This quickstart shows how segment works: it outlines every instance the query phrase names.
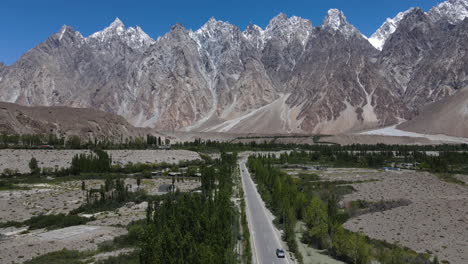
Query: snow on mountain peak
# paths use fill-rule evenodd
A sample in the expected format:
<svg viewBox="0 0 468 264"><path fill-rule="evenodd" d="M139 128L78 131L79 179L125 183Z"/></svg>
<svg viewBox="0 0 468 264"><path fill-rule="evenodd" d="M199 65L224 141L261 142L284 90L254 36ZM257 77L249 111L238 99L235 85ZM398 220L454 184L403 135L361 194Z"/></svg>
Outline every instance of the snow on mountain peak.
<svg viewBox="0 0 468 264"><path fill-rule="evenodd" d="M95 33L86 38L87 41L107 42L116 38L120 39L132 48L143 48L149 46L155 41L145 33L139 26L126 28L122 21L117 17L108 27L101 31Z"/></svg>
<svg viewBox="0 0 468 264"><path fill-rule="evenodd" d="M456 24L468 17L468 0L448 0L431 9L429 12L429 16L436 21L442 19L447 19L451 24Z"/></svg>
<svg viewBox="0 0 468 264"><path fill-rule="evenodd" d="M337 9L330 9L327 14L327 15L323 24L324 27L327 27L332 29L336 31L337 30L339 30L342 25L344 25L348 24L343 12Z"/></svg>
<svg viewBox="0 0 468 264"><path fill-rule="evenodd" d="M347 37L349 37L357 33L365 38L357 29L348 22L343 12L337 9L330 9L328 12L326 17L323 22L322 27L322 28L327 29L334 31L338 31L342 33Z"/></svg>
<svg viewBox="0 0 468 264"><path fill-rule="evenodd" d="M412 12L416 8L412 8L408 10L407 11L398 13L394 18L387 18L387 19L377 31L369 38L369 42L378 50L382 50L383 47L386 41L396 30L398 26L403 19L408 13Z"/></svg>
<svg viewBox="0 0 468 264"><path fill-rule="evenodd" d="M217 20L213 17L211 17L202 27L195 32L196 35L198 35L202 36L206 38L210 38L216 35L218 31L222 31L224 32L229 31L233 31L236 27L230 23L219 20Z"/></svg>
<svg viewBox="0 0 468 264"><path fill-rule="evenodd" d="M58 41L62 41L64 38L81 41L83 38L83 37L80 32L76 31L71 27L66 25L63 25L58 32L53 35Z"/></svg>
<svg viewBox="0 0 468 264"><path fill-rule="evenodd" d="M284 38L288 43L292 41L294 37L297 37L304 45L310 35L312 31L312 24L309 20L294 16L288 18L286 14L281 13L271 19L264 32L264 41L268 40L274 37Z"/></svg>
<svg viewBox="0 0 468 264"><path fill-rule="evenodd" d="M250 23L247 27L242 33L243 35L252 45L258 49L262 49L264 45L264 30L260 27L254 24Z"/></svg>
<svg viewBox="0 0 468 264"><path fill-rule="evenodd" d="M121 20L117 17L110 25L109 28L114 28L118 29L126 27L125 26Z"/></svg>

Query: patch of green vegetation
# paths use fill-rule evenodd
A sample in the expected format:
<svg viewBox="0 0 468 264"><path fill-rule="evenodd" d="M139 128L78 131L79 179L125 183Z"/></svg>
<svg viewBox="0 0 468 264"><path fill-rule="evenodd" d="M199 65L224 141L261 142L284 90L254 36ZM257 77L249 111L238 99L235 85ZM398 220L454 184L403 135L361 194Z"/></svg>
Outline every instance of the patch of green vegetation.
<svg viewBox="0 0 468 264"><path fill-rule="evenodd" d="M92 219L82 217L75 215L71 215L59 214L57 215L43 215L35 216L23 222L23 224L29 226L30 230L45 228L49 230L54 229L64 228L66 227L85 224Z"/></svg>
<svg viewBox="0 0 468 264"><path fill-rule="evenodd" d="M298 173L297 176L302 180L314 181L318 181L321 180L320 176L314 173L308 173L300 172L302 173Z"/></svg>
<svg viewBox="0 0 468 264"><path fill-rule="evenodd" d="M83 264L82 259L92 256L92 252L71 250L64 249L62 250L53 252L40 256L34 258L30 260L25 262L25 264L52 264L50 263L57 264Z"/></svg>
<svg viewBox="0 0 468 264"><path fill-rule="evenodd" d="M13 227L14 227L18 228L23 226L25 225L21 222L13 221L9 221L5 222L0 222L0 228Z"/></svg>
<svg viewBox="0 0 468 264"><path fill-rule="evenodd" d="M30 190L30 188L25 186L20 186L16 184L12 183L8 181L0 181L0 191L15 190Z"/></svg>
<svg viewBox="0 0 468 264"><path fill-rule="evenodd" d="M458 184L462 185L466 185L465 182L462 181L456 178L453 174L445 173L439 173L435 174L439 179L446 182Z"/></svg>
<svg viewBox="0 0 468 264"><path fill-rule="evenodd" d="M106 211L112 211L117 209L129 202L140 203L151 198L151 196L147 195L145 191L141 189L135 192L131 192L123 179L114 179L109 177L105 181L105 185L101 185L100 189L92 189L86 190L86 203L71 211L70 214L75 215L81 213L86 213L91 214Z"/></svg>
<svg viewBox="0 0 468 264"><path fill-rule="evenodd" d="M58 215L42 215L34 216L27 220L22 222L13 221L9 221L4 223L0 223L0 228L11 227L17 227L28 226L30 230L45 228L49 230L63 228L71 226L87 224L86 223L95 219L91 218L86 218L75 215L56 214Z"/></svg>

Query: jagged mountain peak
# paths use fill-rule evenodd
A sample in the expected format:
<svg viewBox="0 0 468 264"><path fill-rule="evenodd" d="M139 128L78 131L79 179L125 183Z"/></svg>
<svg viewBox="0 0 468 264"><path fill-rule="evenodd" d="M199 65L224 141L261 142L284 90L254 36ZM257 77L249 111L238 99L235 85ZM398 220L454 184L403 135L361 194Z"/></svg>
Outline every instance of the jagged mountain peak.
<svg viewBox="0 0 468 264"><path fill-rule="evenodd" d="M181 23L177 23L172 26L171 27L170 31L186 31L186 29Z"/></svg>
<svg viewBox="0 0 468 264"><path fill-rule="evenodd" d="M258 49L262 49L264 45L264 30L260 27L252 23L250 23L247 27L242 33L247 40L255 47Z"/></svg>
<svg viewBox="0 0 468 264"><path fill-rule="evenodd" d="M285 13L281 12L270 20L270 24L277 22L283 21L287 21L288 20L288 16Z"/></svg>
<svg viewBox="0 0 468 264"><path fill-rule="evenodd" d="M171 25L170 31L158 39L158 41L162 39L174 39L174 38L178 40L185 39L186 37L190 37L191 33L191 31L187 30L181 23L177 23L172 26Z"/></svg>
<svg viewBox="0 0 468 264"><path fill-rule="evenodd" d="M424 21L428 22L429 18L428 14L421 9L419 8L412 8L414 9L410 9L408 13L406 13L402 20L401 19L400 24L410 24L415 25L420 22L423 21Z"/></svg>
<svg viewBox="0 0 468 264"><path fill-rule="evenodd" d="M313 30L311 20L305 19L295 16L288 17L285 13L281 13L271 19L264 31L264 41L274 38L280 38L286 40L289 44L295 36L304 44Z"/></svg>
<svg viewBox="0 0 468 264"><path fill-rule="evenodd" d="M113 35L114 34L120 35L124 33L125 31L125 26L122 21L118 18L116 18L110 25L103 30L95 33L90 36L90 38L94 38L98 39L103 40L108 36L111 34Z"/></svg>
<svg viewBox="0 0 468 264"><path fill-rule="evenodd" d="M81 40L84 38L83 37L80 32L74 30L71 26L63 25L58 32L52 35L51 38L56 39L54 40L62 41L65 39L70 39L72 42L76 40Z"/></svg>
<svg viewBox="0 0 468 264"><path fill-rule="evenodd" d="M295 26L295 27L304 25L308 25L312 26L312 24L310 20L301 18L297 16L293 16L289 17L284 13L281 13L271 19L265 30L266 31L274 31L281 28Z"/></svg>
<svg viewBox="0 0 468 264"><path fill-rule="evenodd" d="M344 37L349 37L356 34L360 35L365 38L355 27L348 22L346 17L342 11L337 9L330 9L327 13L327 15L324 20L322 24L322 28L333 31L338 32L340 32L346 36Z"/></svg>
<svg viewBox="0 0 468 264"><path fill-rule="evenodd" d="M414 11L415 11L416 8L412 8L408 10L407 11L398 13L394 18L387 18L387 19L377 31L369 38L369 42L378 50L382 50L383 47L386 41L396 30L400 23L404 18L406 15Z"/></svg>
<svg viewBox="0 0 468 264"><path fill-rule="evenodd" d="M210 38L216 35L216 32L221 31L233 31L238 30L238 28L228 22L222 21L217 19L213 17L211 17L201 28L194 32L198 35L200 35L204 37Z"/></svg>
<svg viewBox="0 0 468 264"><path fill-rule="evenodd" d="M259 26L255 24L251 23L250 22L246 28L246 31L255 31L259 32L264 30Z"/></svg>
<svg viewBox="0 0 468 264"><path fill-rule="evenodd" d="M117 17L116 17L114 21L110 24L110 27L113 28L125 27L124 23Z"/></svg>
<svg viewBox="0 0 468 264"><path fill-rule="evenodd" d="M323 27L330 28L334 30L338 30L342 27L348 24L346 17L345 17L343 12L337 9L330 9L327 13L327 15L323 23Z"/></svg>
<svg viewBox="0 0 468 264"><path fill-rule="evenodd" d="M127 44L130 47L134 49L141 49L147 47L153 43L154 43L154 40L142 30L139 26L126 28L123 22L117 17L109 26L104 29L93 34L85 39L92 44L96 42L104 43L116 40L120 40Z"/></svg>
<svg viewBox="0 0 468 264"><path fill-rule="evenodd" d="M449 20L448 21L453 24L456 24L468 17L468 0L448 0L431 9L429 12L429 16L436 21L443 19Z"/></svg>

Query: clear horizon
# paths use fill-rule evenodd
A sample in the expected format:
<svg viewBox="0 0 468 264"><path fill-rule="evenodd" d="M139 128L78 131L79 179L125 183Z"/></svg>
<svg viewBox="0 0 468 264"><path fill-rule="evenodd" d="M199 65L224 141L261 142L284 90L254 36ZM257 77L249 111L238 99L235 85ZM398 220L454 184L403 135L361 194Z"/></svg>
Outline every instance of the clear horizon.
<svg viewBox="0 0 468 264"><path fill-rule="evenodd" d="M289 16L298 16L310 20L314 26L321 25L328 10L332 8L336 8L343 11L348 20L352 24L365 35L369 36L379 28L386 19L412 7L419 7L425 11L442 2L441 0L373 1L369 0L352 1L338 0L321 0L312 2L304 0L298 0L285 2L277 0L252 2L243 0L218 2L213 0L203 1L187 1L156 3L152 1L125 1L121 0L113 1L103 0L96 3L90 0L83 0L76 3L65 2L60 0L50 0L46 3L29 0L19 1L7 0L0 12L0 33L6 41L0 42L0 61L11 66L20 56L58 31L62 25L69 25L86 36L103 29L118 17L128 27L139 26L150 36L154 39L168 32L171 26L180 22L185 28L196 30L212 17L235 25L243 30L250 22L264 28L271 19L280 13L284 13Z"/></svg>

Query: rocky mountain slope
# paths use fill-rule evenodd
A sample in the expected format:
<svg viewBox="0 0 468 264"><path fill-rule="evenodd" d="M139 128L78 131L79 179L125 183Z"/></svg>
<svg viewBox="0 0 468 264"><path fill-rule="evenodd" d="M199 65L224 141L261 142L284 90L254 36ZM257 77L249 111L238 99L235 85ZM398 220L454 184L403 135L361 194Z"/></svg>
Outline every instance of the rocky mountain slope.
<svg viewBox="0 0 468 264"><path fill-rule="evenodd" d="M243 31L230 23L211 19L197 31L188 30L178 23L166 34L154 40L138 27L126 28L118 18L106 29L86 37L66 25L45 41L26 53L13 66L0 66L0 101L14 102L25 105L64 106L93 108L121 115L133 125L166 130L245 133L322 133L335 134L391 125L413 118L427 105L452 96L467 83L468 63L466 55L468 0L449 0L426 12L416 8L400 13L394 19L388 19L369 40L349 23L341 11L333 9L328 12L322 24L314 27L310 20L281 14L273 18L265 29L251 24Z"/></svg>
<svg viewBox="0 0 468 264"><path fill-rule="evenodd" d="M117 140L128 137L143 136L154 133L148 129L132 127L123 117L101 111L91 109L75 108L61 106L53 107L29 107L16 104L0 102L0 133L15 134L47 134L51 133L64 136L74 135L78 135L84 138L111 138Z"/></svg>

